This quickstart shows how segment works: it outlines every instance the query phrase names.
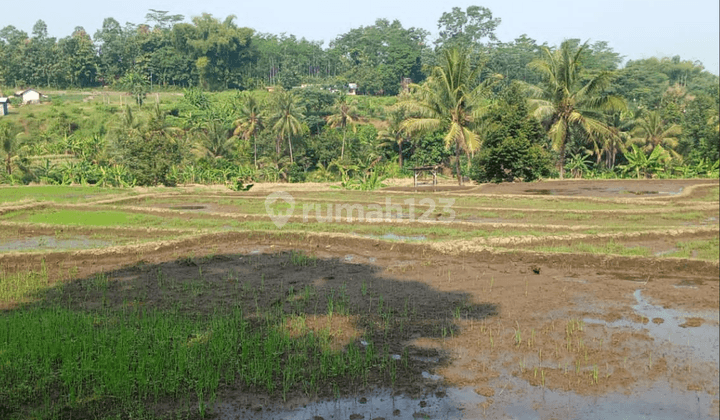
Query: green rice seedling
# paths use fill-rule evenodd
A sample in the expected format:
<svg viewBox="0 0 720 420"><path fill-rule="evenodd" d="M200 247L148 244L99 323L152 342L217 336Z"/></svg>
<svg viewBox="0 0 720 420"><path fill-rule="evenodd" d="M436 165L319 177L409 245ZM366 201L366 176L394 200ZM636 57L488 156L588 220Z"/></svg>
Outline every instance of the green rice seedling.
<svg viewBox="0 0 720 420"><path fill-rule="evenodd" d="M162 268L158 267L155 274L156 280L158 287L163 288L165 284L165 280L166 278L162 270Z"/></svg>
<svg viewBox="0 0 720 420"><path fill-rule="evenodd" d="M327 299L327 313L329 318L332 319L333 314L335 306L334 297L334 289L331 289L330 294Z"/></svg>
<svg viewBox="0 0 720 420"><path fill-rule="evenodd" d="M366 280L363 280L361 284L361 292L362 296L366 296L368 291L367 282Z"/></svg>
<svg viewBox="0 0 720 420"><path fill-rule="evenodd" d="M531 330L531 340L528 342L533 344L530 345L533 346L534 346L535 342L535 332L533 327Z"/></svg>
<svg viewBox="0 0 720 420"><path fill-rule="evenodd" d="M43 259L41 263L39 271L29 271L10 274L0 271L0 301L8 303L13 302L19 303L27 301L30 297L50 287L46 265Z"/></svg>
<svg viewBox="0 0 720 420"><path fill-rule="evenodd" d="M108 286L109 282L109 278L107 274L105 273L97 273L94 277L92 281L92 285L95 290L106 290Z"/></svg>
<svg viewBox="0 0 720 420"><path fill-rule="evenodd" d="M593 369L591 373L593 383L594 382L597 386L598 382L599 370L597 364L595 364Z"/></svg>
<svg viewBox="0 0 720 420"><path fill-rule="evenodd" d="M317 263L317 258L310 256L306 255L303 251L295 251L291 251L291 256L290 260L293 265L302 267L311 266L315 266Z"/></svg>

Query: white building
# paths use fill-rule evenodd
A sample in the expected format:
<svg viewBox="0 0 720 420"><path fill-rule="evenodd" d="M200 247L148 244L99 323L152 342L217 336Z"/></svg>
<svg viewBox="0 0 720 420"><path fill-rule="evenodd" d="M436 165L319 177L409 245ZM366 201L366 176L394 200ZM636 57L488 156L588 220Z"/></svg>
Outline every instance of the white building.
<svg viewBox="0 0 720 420"><path fill-rule="evenodd" d="M0 97L0 116L3 116L8 114L8 109L9 99L6 97Z"/></svg>
<svg viewBox="0 0 720 420"><path fill-rule="evenodd" d="M27 90L16 92L15 96L22 98L22 104L33 103L39 103L41 96L46 96L33 89L27 89Z"/></svg>

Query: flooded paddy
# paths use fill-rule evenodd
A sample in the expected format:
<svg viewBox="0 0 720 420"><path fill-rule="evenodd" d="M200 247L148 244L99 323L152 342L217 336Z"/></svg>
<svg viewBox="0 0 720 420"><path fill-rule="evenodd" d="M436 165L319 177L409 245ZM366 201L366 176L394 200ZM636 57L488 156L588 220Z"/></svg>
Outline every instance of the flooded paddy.
<svg viewBox="0 0 720 420"><path fill-rule="evenodd" d="M0 242L0 325L12 339L0 343L0 365L18 367L0 371L5 385L0 390L0 417L27 418L33 413L54 410L76 418L130 416L142 412L157 417L236 419L553 419L662 418L715 419L720 417L718 372L720 291L718 259L711 256L718 234L711 226L689 227L685 224L716 217L702 206L718 206L693 184L664 181L634 182L623 180L621 185L592 183L487 185L442 192L465 200L456 213L488 221L518 220L525 228L489 223L481 230L457 225L399 226L403 222L347 225L288 222L291 229L271 228L269 219L240 225L231 217L208 221L231 207L262 216L263 200L198 194L180 198L157 197L98 206L77 205L3 214ZM520 189L584 191L573 198L535 196L515 197ZM482 205L488 195L516 194L506 200L510 211ZM573 229L548 229L549 215ZM620 230L601 229L626 216ZM170 213L178 232L161 229L170 225ZM22 345L36 339L49 345ZM639 194L609 191L621 187ZM317 200L320 193L309 191L307 197ZM302 204L303 191L292 192ZM121 395L132 407L117 403ZM32 247L50 252L27 253ZM580 227L592 222L601 228Z"/></svg>

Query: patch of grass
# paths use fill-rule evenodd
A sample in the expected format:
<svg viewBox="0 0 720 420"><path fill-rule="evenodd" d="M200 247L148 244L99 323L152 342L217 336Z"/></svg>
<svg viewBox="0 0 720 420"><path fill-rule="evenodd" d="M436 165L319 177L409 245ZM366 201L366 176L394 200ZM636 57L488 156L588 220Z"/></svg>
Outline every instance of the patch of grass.
<svg viewBox="0 0 720 420"><path fill-rule="evenodd" d="M574 213L567 213L562 215L562 219L567 220L576 221L585 220L589 220L593 218L594 216L590 214Z"/></svg>
<svg viewBox="0 0 720 420"><path fill-rule="evenodd" d="M704 220L705 216L700 212L694 211L688 212L678 211L680 210L661 214L658 216L663 219L670 220L681 220L685 221L696 220Z"/></svg>
<svg viewBox="0 0 720 420"><path fill-rule="evenodd" d="M44 261L38 271L21 272L10 274L0 271L0 304L19 303L28 301L30 297L34 296L49 287L48 273Z"/></svg>
<svg viewBox="0 0 720 420"><path fill-rule="evenodd" d="M388 225L365 223L316 223L288 222L280 231L272 221L242 221L230 218L219 218L199 213L184 217L172 217L112 210L104 211L89 211L45 209L34 211L21 211L9 212L1 216L0 219L25 222L64 225L107 227L118 226L208 230L213 231L231 229L261 231L271 231L279 233L291 231L334 232L372 236L381 236L389 232ZM572 232L560 230L545 231L538 229L517 229L511 230L484 225L470 228L439 224L437 225L406 226L401 225L393 226L391 232L398 236L413 237L424 236L431 240L448 240L498 237L564 235Z"/></svg>
<svg viewBox="0 0 720 420"><path fill-rule="evenodd" d="M0 187L0 203L12 202L25 200L40 201L67 202L71 203L99 199L103 196L108 196L122 194L134 194L130 189L105 188L90 186L19 186L17 187Z"/></svg>
<svg viewBox="0 0 720 420"><path fill-rule="evenodd" d="M617 243L613 241L610 241L603 244L592 244L579 242L569 246L544 246L531 248L537 251L544 252L580 253L603 254L607 254L627 256L649 256L651 253L649 248L641 247L629 247L621 243Z"/></svg>
<svg viewBox="0 0 720 420"><path fill-rule="evenodd" d="M671 253L665 254L665 256L687 258L695 258L704 260L717 261L720 254L720 238L716 237L711 239L701 240L681 241L676 244L678 251Z"/></svg>
<svg viewBox="0 0 720 420"><path fill-rule="evenodd" d="M316 265L317 261L317 257L309 256L301 251L297 251L293 250L291 253L290 260L293 265L302 267L307 266Z"/></svg>
<svg viewBox="0 0 720 420"><path fill-rule="evenodd" d="M692 201L717 202L720 198L720 187L707 187L702 189L705 190L705 194L703 197L697 198L692 199Z"/></svg>
<svg viewBox="0 0 720 420"><path fill-rule="evenodd" d="M238 309L224 316L214 315L207 320L198 320L184 315L136 308L118 313L82 313L59 307L37 308L16 311L0 316L4 339L0 347L0 399L10 412L20 412L28 403L43 402L59 408L84 407L87 413L98 410L114 412L118 401L141 403L149 399L156 400L163 397L186 398L200 402L201 416L205 403L212 402L221 383L240 381L249 387L285 393L306 383L319 383L330 378L348 375L359 377L380 363L384 356L361 351L351 343L346 351L333 351L326 342L330 334L307 334L293 337L281 328L253 328Z"/></svg>

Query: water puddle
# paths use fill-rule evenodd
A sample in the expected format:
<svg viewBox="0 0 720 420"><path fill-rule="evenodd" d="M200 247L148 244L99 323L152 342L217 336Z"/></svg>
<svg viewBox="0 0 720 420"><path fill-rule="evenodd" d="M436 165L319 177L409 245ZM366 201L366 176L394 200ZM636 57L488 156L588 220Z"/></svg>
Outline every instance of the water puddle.
<svg viewBox="0 0 720 420"><path fill-rule="evenodd" d="M0 252L5 251L29 251L55 249L56 250L104 247L112 245L112 241L92 239L84 235L78 235L59 239L54 236L48 236L44 235L3 242L0 242Z"/></svg>
<svg viewBox="0 0 720 420"><path fill-rule="evenodd" d="M487 384L496 392L491 400L478 394L472 387L457 388L453 387L415 398L405 395L396 395L390 390L384 389L368 394L310 403L294 408L278 406L265 407L258 405L250 407L238 407L230 403L220 402L215 405L213 412L217 420L242 419L322 420L339 419L432 419L461 420L485 418L498 419L545 419L550 418L567 420L584 419L595 420L618 419L715 419L713 397L704 391L690 391L674 388L669 383L659 382L647 387L639 387L624 393L616 392L598 396L583 396L567 391L556 391L532 385L519 378L505 374Z"/></svg>
<svg viewBox="0 0 720 420"><path fill-rule="evenodd" d="M693 311L683 311L665 308L649 303L642 295L641 290L636 290L634 294L637 304L632 307L639 316L655 321L644 324L624 319L609 322L602 320L590 318L583 319L588 324L601 324L610 327L622 327L640 330L644 329L654 338L658 341L671 344L674 351L681 357L693 356L703 360L720 364L720 331L717 326L719 318L718 311L697 312ZM680 326L686 324L687 318L699 318L710 322L694 327Z"/></svg>
<svg viewBox="0 0 720 420"><path fill-rule="evenodd" d="M667 383L659 382L650 387L635 389L626 394L617 392L594 397L584 397L573 392L553 391L539 387L533 387L523 380L513 377L507 378L503 377L490 383L496 388L511 387L513 392L494 396L495 403L485 413L480 413L482 417L498 419L584 419L591 420L622 419L640 420L653 419L712 419L718 417L712 414L712 406L714 397L705 392L689 391L674 389Z"/></svg>
<svg viewBox="0 0 720 420"><path fill-rule="evenodd" d="M614 195L631 194L640 196L653 195L676 195L682 192L683 188L682 187L675 191L664 191L642 190L630 190L618 187L582 187L578 189L527 189L523 192L533 195L549 195L574 196L579 195L592 196L594 192L607 195Z"/></svg>
<svg viewBox="0 0 720 420"><path fill-rule="evenodd" d="M264 409L252 408L238 408L226 403L218 403L215 408L216 420L241 419L323 420L338 419L363 419L367 420L380 418L389 419L474 419L478 416L465 412L485 401L485 398L474 392L472 388L451 388L432 394L428 394L420 398L413 398L403 395L393 396L392 390L380 390L367 395L343 398L330 401L313 402L293 410L278 408Z"/></svg>
<svg viewBox="0 0 720 420"><path fill-rule="evenodd" d="M376 257L366 257L350 254L348 254L344 256L343 260L348 263L352 263L363 264L368 263L372 264L376 263L377 259Z"/></svg>
<svg viewBox="0 0 720 420"><path fill-rule="evenodd" d="M527 193L534 195L575 195L579 194L579 191L562 190L544 189L529 189L523 191Z"/></svg>
<svg viewBox="0 0 720 420"><path fill-rule="evenodd" d="M429 373L430 372L423 371L421 374L424 379L427 379L433 381L439 381L443 379L443 376Z"/></svg>
<svg viewBox="0 0 720 420"><path fill-rule="evenodd" d="M654 256L662 256L672 254L678 252L679 250L675 248L671 248L671 249L660 251L654 253Z"/></svg>
<svg viewBox="0 0 720 420"><path fill-rule="evenodd" d="M638 195L656 195L661 193L658 191L633 191L623 190L625 191L621 191L621 193L631 194Z"/></svg>
<svg viewBox="0 0 720 420"><path fill-rule="evenodd" d="M199 210L206 209L206 206L202 205L182 205L178 206L170 206L169 209L178 210Z"/></svg>
<svg viewBox="0 0 720 420"><path fill-rule="evenodd" d="M397 235L393 233L388 233L381 235L357 235L367 238L383 240L396 241L409 241L411 242L426 241L427 237L423 235L413 236L409 236Z"/></svg>

